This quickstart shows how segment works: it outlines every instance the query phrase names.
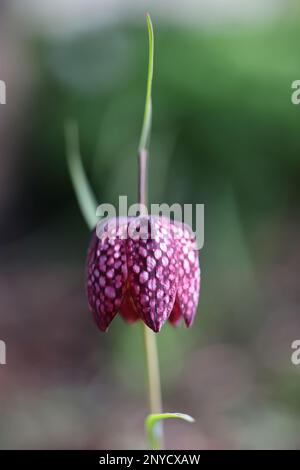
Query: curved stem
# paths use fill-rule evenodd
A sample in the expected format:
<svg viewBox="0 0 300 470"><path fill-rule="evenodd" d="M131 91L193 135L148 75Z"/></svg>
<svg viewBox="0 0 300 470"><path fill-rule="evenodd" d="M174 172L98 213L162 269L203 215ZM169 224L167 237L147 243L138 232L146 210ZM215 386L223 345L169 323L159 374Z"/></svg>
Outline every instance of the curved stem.
<svg viewBox="0 0 300 470"><path fill-rule="evenodd" d="M151 96L152 88L153 73L154 53L154 37L153 28L150 15L148 13L146 16L147 20L149 43L149 55L148 68L147 85L145 105L143 123L142 129L139 146L139 152L144 149L148 147L150 135L151 128L152 110L152 100Z"/></svg>
<svg viewBox="0 0 300 470"><path fill-rule="evenodd" d="M144 209L147 205L147 178L148 148L150 135L152 112L151 94L153 73L154 39L151 19L149 14L147 14L147 20L149 39L149 56L148 73L146 97L143 123L139 147L138 157L139 169L139 201L141 215ZM143 323L143 334L145 350L147 370L147 378L150 414L160 414L162 411L161 386L160 381L160 376L156 337L154 332ZM162 423L160 422L157 429L157 444L160 449L163 447L163 432ZM153 444L149 442L150 447Z"/></svg>

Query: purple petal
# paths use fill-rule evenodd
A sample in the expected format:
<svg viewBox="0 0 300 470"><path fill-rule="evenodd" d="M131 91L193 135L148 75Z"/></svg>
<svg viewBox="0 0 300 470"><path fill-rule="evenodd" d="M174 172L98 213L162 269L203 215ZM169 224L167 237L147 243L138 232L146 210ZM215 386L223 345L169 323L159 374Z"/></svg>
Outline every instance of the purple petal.
<svg viewBox="0 0 300 470"><path fill-rule="evenodd" d="M125 240L121 240L117 233L114 237L107 230L103 230L100 240L95 231L93 232L87 259L87 275L86 290L90 309L98 326L102 331L106 331L109 325L121 306L126 288L127 273L125 244ZM106 228L109 227L108 222Z"/></svg>
<svg viewBox="0 0 300 470"><path fill-rule="evenodd" d="M178 299L177 296L171 313L168 320L172 325L172 326L177 327L180 323L182 319L181 309L180 308Z"/></svg>
<svg viewBox="0 0 300 470"><path fill-rule="evenodd" d="M180 311L188 327L192 325L196 312L198 304L200 289L200 274L199 259L195 236L193 236L190 228L186 225L174 223L174 235L176 240L178 252L179 266L178 277L179 275L177 297Z"/></svg>
<svg viewBox="0 0 300 470"><path fill-rule="evenodd" d="M134 303L139 314L145 322L153 331L158 332L169 316L173 308L177 289L177 274L178 268L177 263L176 248L172 234L168 227L169 223L160 218L149 218L141 217L140 220L143 227L143 237L133 240L129 238L127 242L128 277ZM147 226L147 232L148 238L144 239L145 233L145 221Z"/></svg>
<svg viewBox="0 0 300 470"><path fill-rule="evenodd" d="M140 317L138 313L132 298L132 295L129 289L125 294L120 310L121 315L127 323L131 324L140 319Z"/></svg>

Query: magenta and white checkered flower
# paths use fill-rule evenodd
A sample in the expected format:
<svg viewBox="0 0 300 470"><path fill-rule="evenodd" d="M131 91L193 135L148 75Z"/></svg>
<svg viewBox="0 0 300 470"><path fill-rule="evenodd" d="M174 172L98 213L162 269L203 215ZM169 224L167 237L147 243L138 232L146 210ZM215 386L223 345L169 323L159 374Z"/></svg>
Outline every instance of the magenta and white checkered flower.
<svg viewBox="0 0 300 470"><path fill-rule="evenodd" d="M115 218L104 222L93 232L87 259L87 277L86 288L89 305L98 326L102 331L106 331L115 315L119 312L128 323L141 319L155 332L159 332L163 324L168 320L176 326L183 317L187 326L191 326L196 312L199 297L200 285L200 273L197 247L195 237L191 230L187 225L171 221L164 217L144 216L133 218Z"/></svg>

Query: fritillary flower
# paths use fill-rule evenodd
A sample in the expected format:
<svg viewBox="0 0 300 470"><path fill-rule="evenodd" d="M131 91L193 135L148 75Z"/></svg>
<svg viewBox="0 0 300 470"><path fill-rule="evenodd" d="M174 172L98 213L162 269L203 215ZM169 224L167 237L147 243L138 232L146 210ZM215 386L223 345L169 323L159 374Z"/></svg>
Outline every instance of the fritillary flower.
<svg viewBox="0 0 300 470"><path fill-rule="evenodd" d="M162 413L162 405L156 336L150 331L159 332L166 320L176 327L183 319L187 327L192 325L196 313L200 288L200 271L196 239L191 229L185 224L173 221L163 216L147 216L147 167L152 111L152 87L154 56L154 37L151 19L147 13L147 19L149 42L149 55L146 96L143 122L138 151L139 176L138 183L138 197L139 217L115 217L101 222L92 233L86 264L86 291L90 309L100 330L106 331L114 317L119 313L129 324L138 320L144 321L143 334L145 349L150 412L145 421L145 426L150 447L157 450L163 448L163 435L162 420L172 418L182 419L191 422L195 421L191 416L181 413ZM86 177L80 157L77 127L71 122L66 127L66 138L69 170L80 207L89 227L94 229L98 211L95 197Z"/></svg>
<svg viewBox="0 0 300 470"><path fill-rule="evenodd" d="M159 332L163 324L168 320L176 327L183 318L188 328L192 324L197 308L200 286L200 273L197 247L195 237L191 230L187 225L172 221L164 217L146 216L132 218L113 218L102 223L93 233L88 253L86 290L90 309L100 330L106 331L118 311L126 321L131 323L139 319L143 320L154 332Z"/></svg>

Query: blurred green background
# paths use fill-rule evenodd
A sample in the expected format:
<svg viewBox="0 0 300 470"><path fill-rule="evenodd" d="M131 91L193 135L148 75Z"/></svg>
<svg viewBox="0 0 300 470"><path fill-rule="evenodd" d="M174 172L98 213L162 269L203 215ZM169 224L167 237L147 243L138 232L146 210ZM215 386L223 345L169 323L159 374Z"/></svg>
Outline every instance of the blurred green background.
<svg viewBox="0 0 300 470"><path fill-rule="evenodd" d="M112 7L107 1L39 2L0 2L0 78L7 82L7 104L0 109L0 338L7 343L7 366L0 366L0 448L144 448L143 421L147 411L141 325L128 326L117 317L106 334L99 333L88 310L84 289L84 264L90 236L76 203L66 165L63 127L68 117L78 120L84 165L99 202L117 203L119 195L128 194L129 203L137 202L137 149L142 120L147 70L147 36L144 11L150 10L155 30L155 72L153 90L153 123L149 180L150 202L205 203L205 244L201 251L202 289L198 313L192 329L164 327L158 337L165 411L186 412L197 419L194 425L173 421L165 424L167 448L189 449L300 448L300 370L290 362L292 340L300 338L299 291L300 108L291 104L291 83L300 77L300 26L298 2L251 2L243 6L232 0L219 11L220 2L187 2L184 15L179 3L115 2Z"/></svg>

